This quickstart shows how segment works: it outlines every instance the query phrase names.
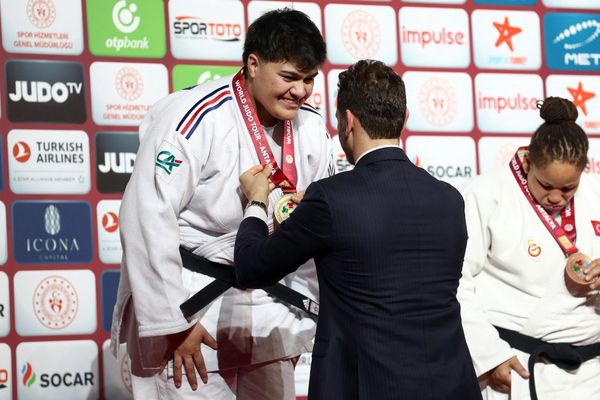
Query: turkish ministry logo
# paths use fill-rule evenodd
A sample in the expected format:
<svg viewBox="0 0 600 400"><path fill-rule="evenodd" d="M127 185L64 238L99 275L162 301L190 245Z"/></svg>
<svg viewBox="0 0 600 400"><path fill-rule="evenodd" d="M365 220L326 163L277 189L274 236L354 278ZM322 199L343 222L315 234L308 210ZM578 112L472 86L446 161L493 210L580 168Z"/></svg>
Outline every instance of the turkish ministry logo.
<svg viewBox="0 0 600 400"><path fill-rule="evenodd" d="M139 0L135 1L129 0L87 0L87 16L90 52L96 56L140 57L157 58L163 57L166 52L166 40L164 26L164 6L162 0Z"/></svg>
<svg viewBox="0 0 600 400"><path fill-rule="evenodd" d="M439 77L437 78L431 78L424 82L419 94L420 106L426 117L433 125L440 126L445 126L455 118L456 114L456 93L449 81L444 78Z"/></svg>
<svg viewBox="0 0 600 400"><path fill-rule="evenodd" d="M41 29L47 28L52 25L56 17L56 11L53 0L29 0L27 4L27 15L30 22L35 26Z"/></svg>
<svg viewBox="0 0 600 400"><path fill-rule="evenodd" d="M94 273L90 270L55 270L40 270L18 271L14 277L15 328L17 333L22 336L38 336L42 335L55 336L71 334L83 334L95 332L97 325L96 302L96 285ZM81 292L86 296L80 296Z"/></svg>
<svg viewBox="0 0 600 400"><path fill-rule="evenodd" d="M117 72L115 80L115 85L117 92L122 99L129 101L135 101L140 97L143 91L144 83L142 76L136 69L129 67L124 67Z"/></svg>
<svg viewBox="0 0 600 400"><path fill-rule="evenodd" d="M472 93L472 80L467 73L445 73L408 71L403 76L406 86L407 99L410 104L418 104L419 107L412 108L410 117L407 123L407 128L412 131L469 132L473 127L473 105L471 96L459 96L459 93Z"/></svg>
<svg viewBox="0 0 600 400"><path fill-rule="evenodd" d="M395 13L392 7L386 6L353 5L337 4L326 4L325 11L327 46L328 57L333 64L345 64L352 63L359 59L366 58L378 59L389 65L397 64L397 50L396 43L397 37Z"/></svg>
<svg viewBox="0 0 600 400"><path fill-rule="evenodd" d="M135 126L139 125L152 105L161 98L167 95L169 89L167 68L163 65L155 63L137 63L95 62L90 66L92 105L92 115L94 122L100 125L120 125Z"/></svg>
<svg viewBox="0 0 600 400"><path fill-rule="evenodd" d="M72 284L66 278L59 276L51 276L39 282L34 291L33 306L35 315L41 324L50 329L62 329L70 324L77 313L79 303L77 293Z"/></svg>
<svg viewBox="0 0 600 400"><path fill-rule="evenodd" d="M343 21L342 28L342 32L343 42L346 49L350 54L357 59L366 58L372 58L379 48L381 40L381 32L376 19L368 12L361 10L356 10L348 14Z"/></svg>
<svg viewBox="0 0 600 400"><path fill-rule="evenodd" d="M596 14L554 13L546 13L544 17L544 37L546 53L546 62L549 68L560 70L581 70L598 71L600 64L600 16Z"/></svg>
<svg viewBox="0 0 600 400"><path fill-rule="evenodd" d="M91 211L88 203L72 201L55 202L43 201L18 201L13 204L13 243L15 260L21 264L46 264L85 263L91 261L92 255L91 230Z"/></svg>
<svg viewBox="0 0 600 400"><path fill-rule="evenodd" d="M2 40L4 49L11 53L68 55L80 55L83 50L83 30L81 2L72 0L0 0L0 15L2 30Z"/></svg>
<svg viewBox="0 0 600 400"><path fill-rule="evenodd" d="M102 193L123 193L128 182L134 167L139 141L138 135L134 133L98 133L95 138L97 185L98 190Z"/></svg>
<svg viewBox="0 0 600 400"><path fill-rule="evenodd" d="M81 64L73 62L11 60L6 63L7 105L7 117L12 122L48 122L83 123L86 119L85 94L84 88L83 71Z"/></svg>

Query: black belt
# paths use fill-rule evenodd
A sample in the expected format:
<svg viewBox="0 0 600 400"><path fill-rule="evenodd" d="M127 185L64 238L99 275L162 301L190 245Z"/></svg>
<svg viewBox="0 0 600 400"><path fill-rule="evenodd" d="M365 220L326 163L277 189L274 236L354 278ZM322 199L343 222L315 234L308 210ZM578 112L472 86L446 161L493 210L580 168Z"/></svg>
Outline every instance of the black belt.
<svg viewBox="0 0 600 400"><path fill-rule="evenodd" d="M579 368L582 363L600 355L600 343L583 346L574 346L568 343L550 343L521 334L517 332L498 327L496 327L502 339L509 343L512 347L530 354L528 362L528 367L530 374L529 385L531 400L538 400L535 386L534 365L539 358L543 357L560 368L569 371Z"/></svg>
<svg viewBox="0 0 600 400"><path fill-rule="evenodd" d="M180 247L180 252L183 265L186 269L215 278L215 280L199 291L179 306L186 318L190 317L200 310L205 307L231 287L239 288L233 266L216 263L194 254L188 250ZM314 317L318 317L319 307L318 303L294 290L280 283L277 283L271 286L260 288L270 295L298 308Z"/></svg>

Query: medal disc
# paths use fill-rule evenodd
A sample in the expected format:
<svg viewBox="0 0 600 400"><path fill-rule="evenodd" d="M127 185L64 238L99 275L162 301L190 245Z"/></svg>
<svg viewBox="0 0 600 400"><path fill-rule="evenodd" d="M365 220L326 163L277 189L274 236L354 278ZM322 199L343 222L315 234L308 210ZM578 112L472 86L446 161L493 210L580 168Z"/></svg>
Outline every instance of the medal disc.
<svg viewBox="0 0 600 400"><path fill-rule="evenodd" d="M589 257L582 255L582 256L571 259L568 263L566 267L567 276L574 282L581 285L588 285L592 283L585 280L585 275L583 269L588 267L591 260Z"/></svg>
<svg viewBox="0 0 600 400"><path fill-rule="evenodd" d="M277 202L274 208L274 213L276 221L281 224L284 220L288 218L292 211L296 208L297 204L293 202L291 198L296 193L290 193L281 197Z"/></svg>

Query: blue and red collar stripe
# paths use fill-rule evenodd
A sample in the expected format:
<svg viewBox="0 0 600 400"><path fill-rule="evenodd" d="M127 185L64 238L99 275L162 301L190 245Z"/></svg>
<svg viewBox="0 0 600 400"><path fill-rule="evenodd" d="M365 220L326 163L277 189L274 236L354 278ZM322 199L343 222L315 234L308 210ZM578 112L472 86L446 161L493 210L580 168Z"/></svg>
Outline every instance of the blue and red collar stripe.
<svg viewBox="0 0 600 400"><path fill-rule="evenodd" d="M226 102L232 100L231 93L229 89L229 85L225 85L216 89L195 103L186 113L179 123L176 130L187 139L191 137L206 114L218 108Z"/></svg>

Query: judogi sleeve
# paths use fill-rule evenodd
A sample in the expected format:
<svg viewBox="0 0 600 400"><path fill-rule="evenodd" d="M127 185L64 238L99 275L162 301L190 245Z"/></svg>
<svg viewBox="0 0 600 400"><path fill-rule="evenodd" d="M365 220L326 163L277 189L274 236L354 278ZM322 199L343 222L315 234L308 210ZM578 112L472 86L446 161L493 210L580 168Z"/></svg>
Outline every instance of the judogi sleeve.
<svg viewBox="0 0 600 400"><path fill-rule="evenodd" d="M325 195L318 182L314 182L308 188L302 201L288 219L283 222L279 228L270 235L265 220L252 216L247 213L239 228L236 238L235 247L235 270L238 283L244 288L259 288L274 284L288 274L294 271L309 259L324 252L330 245L332 224L331 213Z"/></svg>
<svg viewBox="0 0 600 400"><path fill-rule="evenodd" d="M123 248L123 261L126 265L133 296L140 337L159 336L180 332L192 326L196 320L186 321L178 306L190 296L182 285L182 268L179 250L180 240L178 222L178 217L193 195L201 167L201 159L207 157L208 149L196 146L192 155L190 143L185 142L174 130L171 115L177 115L170 102L161 107L160 102L147 116L140 128L140 145L133 173L124 194L120 210L121 233Z"/></svg>
<svg viewBox="0 0 600 400"><path fill-rule="evenodd" d="M462 272L457 293L457 297L461 306L461 317L466 339L473 361L477 377L516 355L508 343L500 339L498 332L489 321L484 310L480 306L477 299L476 286L476 280L486 264L486 260L491 241L491 233L488 226L488 222L496 200L489 196L492 191L481 187L482 180L476 178L464 191L466 221L467 225L468 238Z"/></svg>

